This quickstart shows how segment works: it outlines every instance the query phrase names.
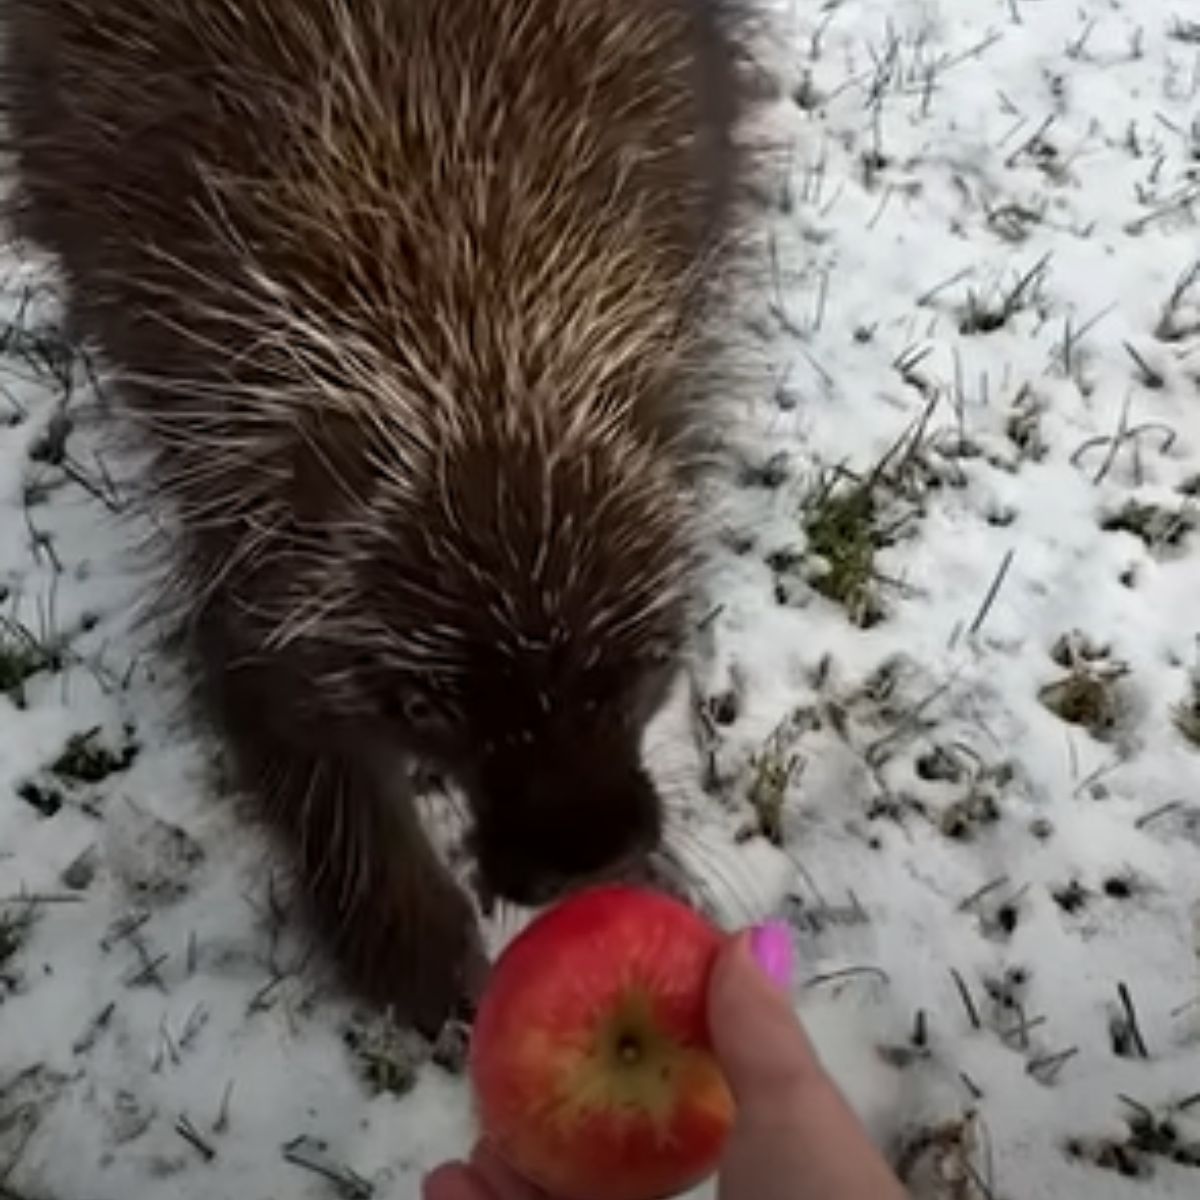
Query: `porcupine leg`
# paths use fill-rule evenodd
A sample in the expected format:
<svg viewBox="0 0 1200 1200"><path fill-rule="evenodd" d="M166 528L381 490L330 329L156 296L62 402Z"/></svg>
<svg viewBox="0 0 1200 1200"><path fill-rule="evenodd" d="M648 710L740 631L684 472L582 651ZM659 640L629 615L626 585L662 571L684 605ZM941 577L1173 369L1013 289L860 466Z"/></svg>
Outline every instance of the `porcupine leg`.
<svg viewBox="0 0 1200 1200"><path fill-rule="evenodd" d="M362 748L338 737L336 722L323 723L314 713L288 711L285 698L303 692L302 682L287 678L285 666L261 661L251 666L229 649L228 630L211 611L202 620L199 642L214 709L261 815L289 851L318 930L323 934L348 989L432 1038L457 1008L474 999L486 965L475 916L467 899L439 861L419 821L407 779L393 772L385 775Z"/></svg>
<svg viewBox="0 0 1200 1200"><path fill-rule="evenodd" d="M317 757L275 745L265 758L260 744L254 753L261 766L255 783L273 825L289 845L318 926L324 933L349 987L368 1001L392 1009L397 1017L433 1037L456 1008L469 1000L483 959L474 914L467 900L439 862L420 825L403 780L387 793L363 764L334 753Z"/></svg>

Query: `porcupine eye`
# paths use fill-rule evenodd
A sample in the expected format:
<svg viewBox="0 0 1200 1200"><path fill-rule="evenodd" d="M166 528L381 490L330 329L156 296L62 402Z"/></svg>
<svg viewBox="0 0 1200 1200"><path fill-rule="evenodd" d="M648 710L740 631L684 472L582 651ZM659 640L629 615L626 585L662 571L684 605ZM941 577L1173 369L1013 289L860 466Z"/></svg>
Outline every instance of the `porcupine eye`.
<svg viewBox="0 0 1200 1200"><path fill-rule="evenodd" d="M427 729L437 722L437 714L435 708L428 698L418 693L412 693L401 698L401 709L404 719L412 726L417 729Z"/></svg>
<svg viewBox="0 0 1200 1200"><path fill-rule="evenodd" d="M440 721L438 710L429 698L420 692L402 692L391 695L385 702L383 707L386 717L402 722L416 732L427 732L438 726Z"/></svg>

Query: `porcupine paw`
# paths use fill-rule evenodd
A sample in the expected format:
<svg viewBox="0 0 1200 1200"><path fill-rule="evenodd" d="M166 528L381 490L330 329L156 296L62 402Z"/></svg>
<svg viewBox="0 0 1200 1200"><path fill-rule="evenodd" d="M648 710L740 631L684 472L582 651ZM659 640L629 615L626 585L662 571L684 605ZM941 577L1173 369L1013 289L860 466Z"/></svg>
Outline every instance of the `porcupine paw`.
<svg viewBox="0 0 1200 1200"><path fill-rule="evenodd" d="M470 1021L489 966L476 916L465 896L448 882L424 893L418 904L401 897L389 919L383 921L370 939L376 948L373 962L352 964L352 971L370 973L372 993L380 1004L430 1040L436 1039L448 1021Z"/></svg>

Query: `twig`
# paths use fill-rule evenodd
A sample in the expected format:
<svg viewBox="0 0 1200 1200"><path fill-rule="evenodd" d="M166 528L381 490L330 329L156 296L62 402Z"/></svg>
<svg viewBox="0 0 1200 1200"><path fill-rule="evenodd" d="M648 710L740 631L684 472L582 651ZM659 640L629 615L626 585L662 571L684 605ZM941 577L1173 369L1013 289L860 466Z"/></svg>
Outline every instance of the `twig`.
<svg viewBox="0 0 1200 1200"><path fill-rule="evenodd" d="M80 1054L90 1050L101 1032L106 1028L115 1012L116 1008L115 1002L110 1002L91 1019L84 1030L72 1045L73 1054Z"/></svg>
<svg viewBox="0 0 1200 1200"><path fill-rule="evenodd" d="M168 953L164 952L153 958L148 958L143 948L140 952L143 958L143 965L140 970L126 979L125 985L130 988L138 987L150 981L161 990L165 991L165 985L158 973L158 969L169 957Z"/></svg>
<svg viewBox="0 0 1200 1200"><path fill-rule="evenodd" d="M1192 1010L1200 1007L1200 995L1198 995L1171 1010L1169 1015L1173 1020Z"/></svg>
<svg viewBox="0 0 1200 1200"><path fill-rule="evenodd" d="M982 1176L976 1167L965 1156L962 1160L962 1165L974 1184L977 1191L983 1194L984 1200L996 1200L995 1193L992 1187Z"/></svg>
<svg viewBox="0 0 1200 1200"><path fill-rule="evenodd" d="M926 1009L918 1009L915 1016L911 1042L922 1049L928 1045L928 1022Z"/></svg>
<svg viewBox="0 0 1200 1200"><path fill-rule="evenodd" d="M1067 57L1074 59L1081 58L1087 42L1095 28L1097 20L1094 16L1086 24L1076 39L1068 44L1065 51Z"/></svg>
<svg viewBox="0 0 1200 1200"><path fill-rule="evenodd" d="M868 975L875 977L886 984L890 984L890 976L881 968L870 965L859 965L816 975L807 980L804 986L808 988L857 976Z"/></svg>
<svg viewBox="0 0 1200 1200"><path fill-rule="evenodd" d="M147 911L133 913L117 920L110 927L110 931L99 943L101 950L108 953L117 944L122 941L133 937L150 919L151 914Z"/></svg>
<svg viewBox="0 0 1200 1200"><path fill-rule="evenodd" d="M217 1115L212 1124L213 1133L223 1133L228 1129L231 1097L234 1085L232 1078L227 1083L222 1096Z"/></svg>
<svg viewBox="0 0 1200 1200"><path fill-rule="evenodd" d="M1027 1017L1023 1010L1018 1010L1018 1022L1011 1028L1004 1031L1000 1034L1002 1040L1007 1041L1018 1039L1023 1049L1029 1049L1029 1032L1045 1024L1047 1019L1045 1016Z"/></svg>
<svg viewBox="0 0 1200 1200"><path fill-rule="evenodd" d="M1124 343L1124 347L1141 372L1145 386L1153 390L1161 389L1165 383L1165 379L1162 373L1151 366L1136 348L1127 339Z"/></svg>
<svg viewBox="0 0 1200 1200"><path fill-rule="evenodd" d="M322 1177L334 1184L343 1200L372 1200L374 1188L371 1183L347 1167L331 1165L314 1156L324 1149L319 1145L314 1145L309 1137L301 1136L286 1144L282 1149L282 1155L285 1161Z"/></svg>
<svg viewBox="0 0 1200 1200"><path fill-rule="evenodd" d="M11 1128L19 1119L24 1118L24 1126L7 1161L0 1171L0 1187L4 1186L15 1172L39 1127L40 1121L36 1108L32 1105L24 1105L11 1114L6 1113L6 1127Z"/></svg>
<svg viewBox="0 0 1200 1200"><path fill-rule="evenodd" d="M894 728L873 741L865 748L864 756L869 765L878 766L882 760L879 757L880 753L893 743L901 739L917 727L922 713L931 706L953 686L961 672L961 668L957 668L947 679L937 686L904 715Z"/></svg>
<svg viewBox="0 0 1200 1200"><path fill-rule="evenodd" d="M1179 810L1184 807L1184 800L1173 800L1159 806L1138 818L1134 824L1135 828L1142 829L1151 823L1168 814Z"/></svg>
<svg viewBox="0 0 1200 1200"><path fill-rule="evenodd" d="M1005 164L1008 168L1014 167L1018 159L1032 148L1037 142L1041 140L1055 122L1056 118L1055 114L1049 114L1032 134L1011 153Z"/></svg>
<svg viewBox="0 0 1200 1200"><path fill-rule="evenodd" d="M1124 982L1118 982L1118 994L1125 1013L1129 1034L1138 1052L1143 1059L1149 1059L1148 1051L1139 1026L1137 1016L1129 990Z"/></svg>
<svg viewBox="0 0 1200 1200"><path fill-rule="evenodd" d="M277 971L252 996L247 1005L247 1015L251 1015L265 1010L268 1006L268 1001L271 995L284 981L286 977L283 973Z"/></svg>
<svg viewBox="0 0 1200 1200"><path fill-rule="evenodd" d="M965 982L958 970L950 967L950 973L955 983L972 1026L977 1030L983 1029L977 1008Z"/></svg>
<svg viewBox="0 0 1200 1200"><path fill-rule="evenodd" d="M974 636L981 628L1000 591L1015 556L1015 548L1010 548L1006 553L973 621L968 629L968 636Z"/></svg>
<svg viewBox="0 0 1200 1200"><path fill-rule="evenodd" d="M1117 431L1111 441L1109 451L1092 480L1093 484L1098 485L1104 480L1112 466L1127 434L1129 410L1132 402L1132 396L1127 391L1120 413Z"/></svg>
<svg viewBox="0 0 1200 1200"><path fill-rule="evenodd" d="M996 889L1005 885L1009 879L1009 875L1003 875L986 883L959 903L956 910L962 913Z"/></svg>
<svg viewBox="0 0 1200 1200"><path fill-rule="evenodd" d="M1078 1054L1079 1050L1078 1046L1073 1046L1066 1049L1030 1060L1026 1066L1027 1074L1039 1076L1047 1083L1052 1082L1065 1063Z"/></svg>
<svg viewBox="0 0 1200 1200"><path fill-rule="evenodd" d="M1141 217L1126 224L1126 232L1136 235L1143 233L1151 224L1177 211L1188 208L1195 200L1200 199L1200 185L1183 188L1172 197Z"/></svg>
<svg viewBox="0 0 1200 1200"><path fill-rule="evenodd" d="M1072 373L1075 349L1090 332L1107 316L1118 307L1116 303L1111 303L1092 316L1077 330L1072 329L1070 314L1065 319L1062 346L1060 351L1061 363L1064 376L1070 378Z"/></svg>
<svg viewBox="0 0 1200 1200"><path fill-rule="evenodd" d="M1171 449L1177 437L1177 431L1164 423L1149 421L1125 429L1123 441L1131 441L1150 433L1160 433L1163 439L1159 449L1159 453L1165 453ZM1088 451L1098 446L1109 443L1114 439L1109 435L1102 434L1087 439L1071 454L1069 461L1076 467Z"/></svg>
<svg viewBox="0 0 1200 1200"><path fill-rule="evenodd" d="M965 267L929 289L916 298L915 303L918 307L925 307L939 294L972 274L974 267Z"/></svg>
<svg viewBox="0 0 1200 1200"><path fill-rule="evenodd" d="M196 1150L206 1162L211 1162L218 1156L215 1148L205 1140L186 1115L182 1115L176 1121L174 1127L176 1133Z"/></svg>
<svg viewBox="0 0 1200 1200"><path fill-rule="evenodd" d="M1117 1098L1124 1104L1135 1111L1143 1118L1148 1121L1152 1121L1154 1116L1152 1109L1147 1105L1139 1101L1125 1093L1118 1093Z"/></svg>

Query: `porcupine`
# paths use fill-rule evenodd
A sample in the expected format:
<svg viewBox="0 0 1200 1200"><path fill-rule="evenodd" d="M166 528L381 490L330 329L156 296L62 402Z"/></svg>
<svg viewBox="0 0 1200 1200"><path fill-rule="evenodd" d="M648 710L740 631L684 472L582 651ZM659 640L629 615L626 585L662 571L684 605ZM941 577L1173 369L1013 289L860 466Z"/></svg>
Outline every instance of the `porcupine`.
<svg viewBox="0 0 1200 1200"><path fill-rule="evenodd" d="M662 703L686 642L695 553L685 488L706 419L706 311L733 226L738 91L731 14L712 0L5 0L3 99L17 182L13 228L59 261L72 326L111 367L134 439L150 452L152 492L179 525L169 580L214 713L261 811L284 844L348 986L422 1028L434 1030L461 999L481 947L472 907L440 862L419 823L405 764L427 762L458 783L468 802L480 877L494 895L532 904L647 855L662 837L662 802L642 760L641 732Z"/></svg>

